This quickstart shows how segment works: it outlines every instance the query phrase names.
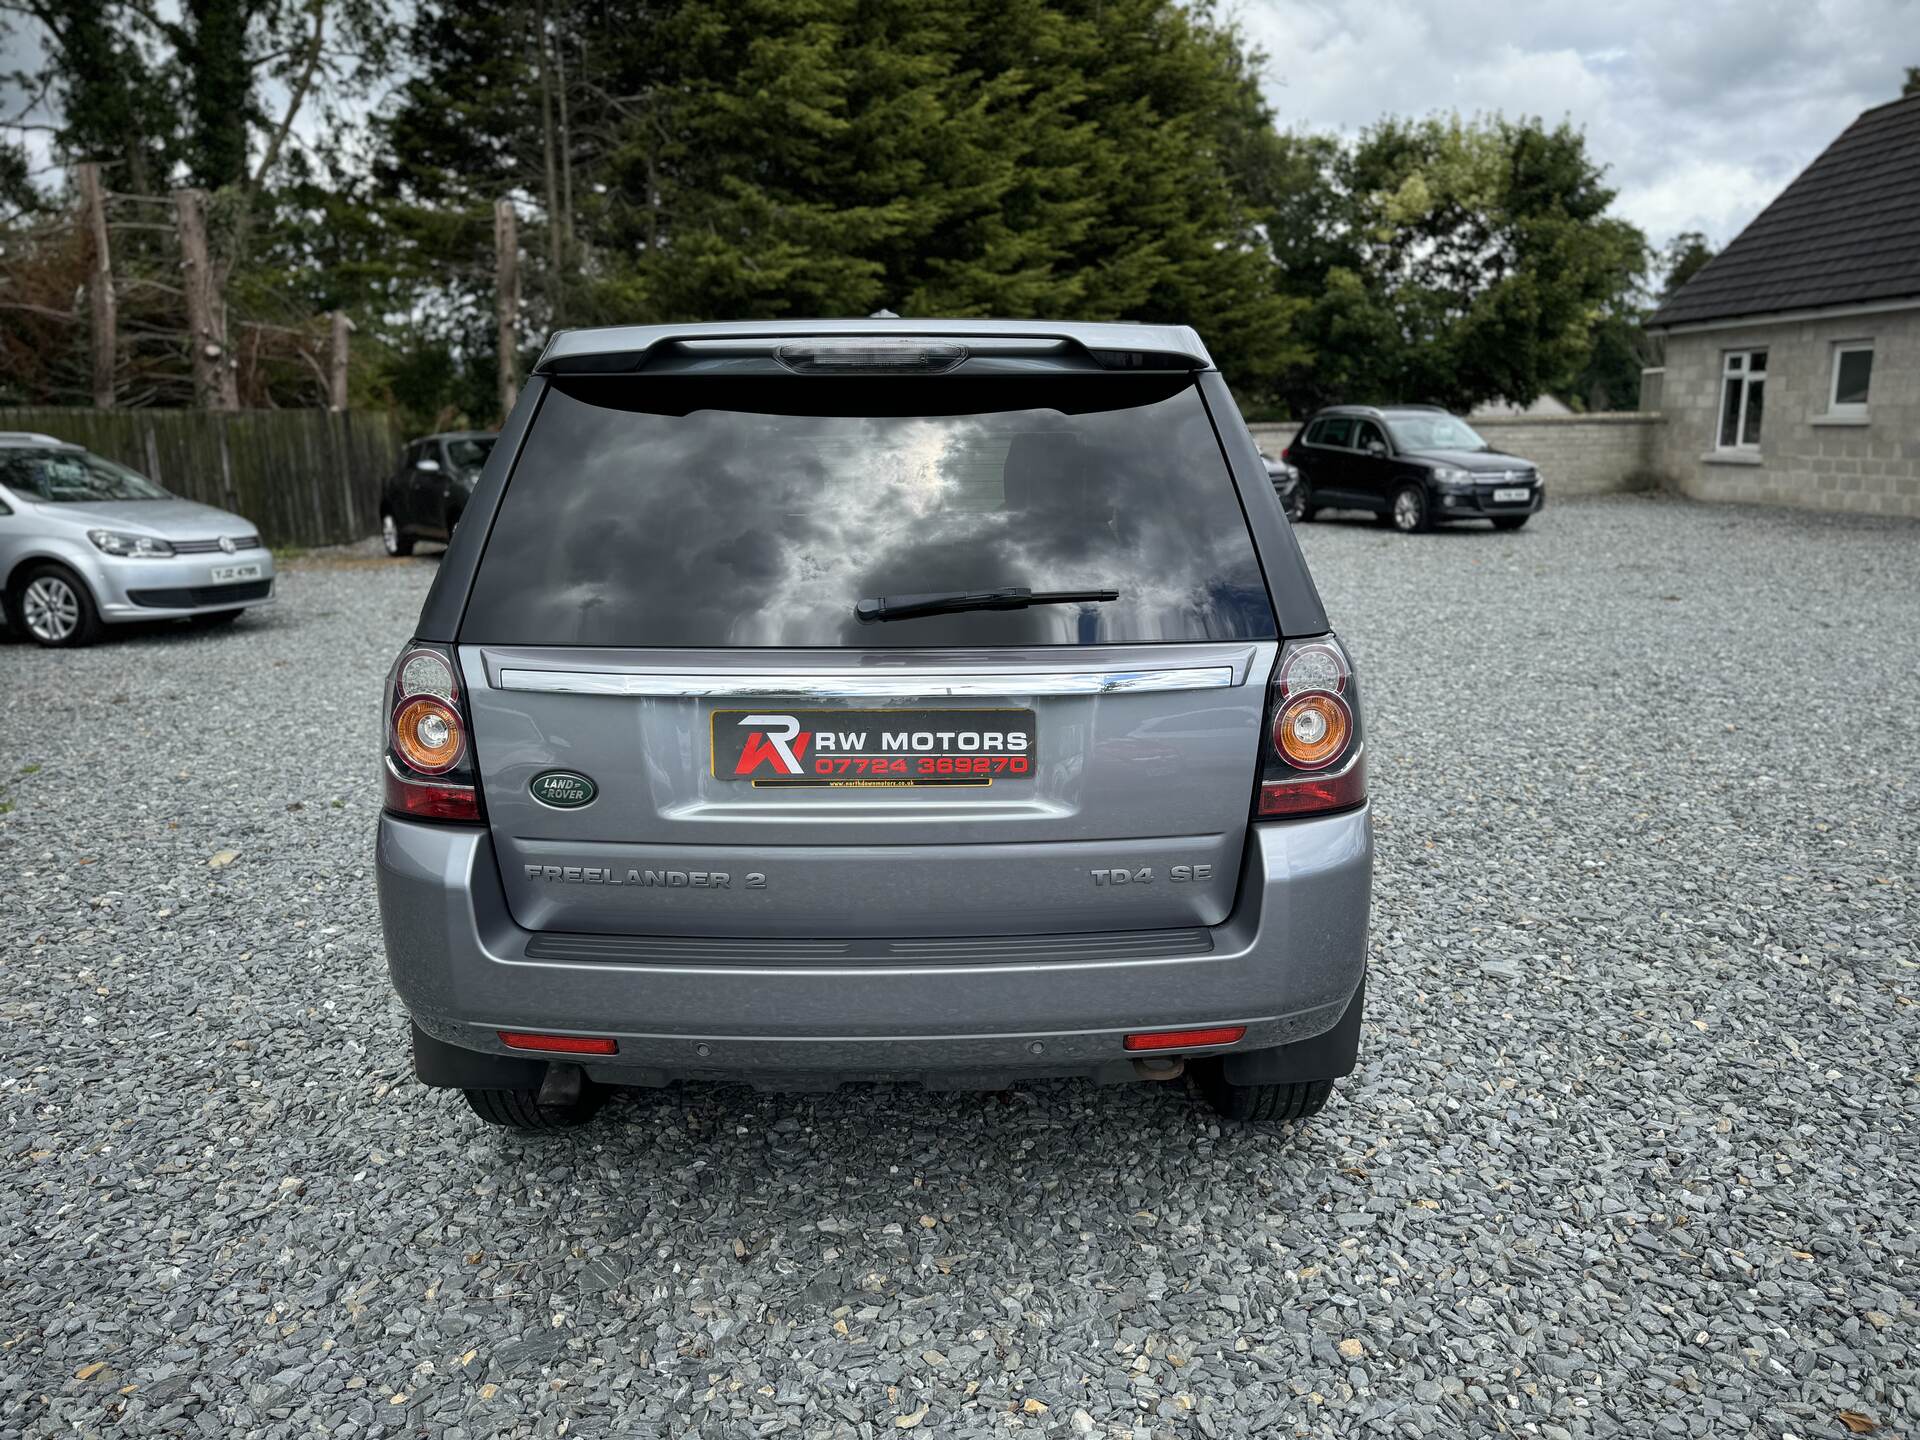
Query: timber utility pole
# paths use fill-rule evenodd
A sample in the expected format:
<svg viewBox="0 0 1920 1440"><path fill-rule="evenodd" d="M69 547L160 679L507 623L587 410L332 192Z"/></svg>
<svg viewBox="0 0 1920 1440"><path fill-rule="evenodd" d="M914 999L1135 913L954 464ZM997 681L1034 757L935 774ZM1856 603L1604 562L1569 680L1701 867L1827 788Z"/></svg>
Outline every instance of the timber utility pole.
<svg viewBox="0 0 1920 1440"><path fill-rule="evenodd" d="M343 310L334 310L330 316L330 348L328 374L329 408L337 412L343 412L349 408L349 337L355 326Z"/></svg>
<svg viewBox="0 0 1920 1440"><path fill-rule="evenodd" d="M89 270L88 289L92 350L92 395L95 408L113 408L116 397L117 316L105 202L98 162L84 162L76 166L76 176L86 227L91 240L92 254Z"/></svg>
<svg viewBox="0 0 1920 1440"><path fill-rule="evenodd" d="M205 409L230 411L238 409L237 378L228 352L226 302L224 292L225 266L213 263L206 224L206 191L190 188L174 190L188 320L195 404Z"/></svg>
<svg viewBox="0 0 1920 1440"><path fill-rule="evenodd" d="M518 258L517 218L510 200L502 199L495 203L497 357L499 402L502 420L510 413L517 398L517 321L520 304Z"/></svg>

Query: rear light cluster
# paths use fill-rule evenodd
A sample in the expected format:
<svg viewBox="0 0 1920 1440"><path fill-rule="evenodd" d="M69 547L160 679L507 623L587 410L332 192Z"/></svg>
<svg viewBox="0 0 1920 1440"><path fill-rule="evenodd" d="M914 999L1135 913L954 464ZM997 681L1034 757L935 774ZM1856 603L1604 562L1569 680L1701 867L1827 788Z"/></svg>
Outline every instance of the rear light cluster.
<svg viewBox="0 0 1920 1440"><path fill-rule="evenodd" d="M1337 639L1330 635L1311 640L1289 642L1283 650L1270 688L1261 777L1255 807L1256 818L1293 817L1355 808L1366 800L1365 765L1357 693L1351 663Z"/></svg>
<svg viewBox="0 0 1920 1440"><path fill-rule="evenodd" d="M417 640L408 645L388 675L385 694L386 748L383 771L385 809L415 819L476 823L484 819L473 758L470 725L463 706L456 664L449 648Z"/></svg>

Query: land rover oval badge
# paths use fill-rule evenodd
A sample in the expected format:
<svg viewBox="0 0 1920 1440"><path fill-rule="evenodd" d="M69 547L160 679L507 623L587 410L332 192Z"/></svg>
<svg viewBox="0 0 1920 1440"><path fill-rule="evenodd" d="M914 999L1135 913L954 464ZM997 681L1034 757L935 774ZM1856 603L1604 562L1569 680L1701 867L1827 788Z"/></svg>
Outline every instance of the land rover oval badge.
<svg viewBox="0 0 1920 1440"><path fill-rule="evenodd" d="M553 808L570 809L580 808L592 803L597 796L597 786L591 778L576 772L561 770L551 770L535 776L529 783L529 792L536 801Z"/></svg>

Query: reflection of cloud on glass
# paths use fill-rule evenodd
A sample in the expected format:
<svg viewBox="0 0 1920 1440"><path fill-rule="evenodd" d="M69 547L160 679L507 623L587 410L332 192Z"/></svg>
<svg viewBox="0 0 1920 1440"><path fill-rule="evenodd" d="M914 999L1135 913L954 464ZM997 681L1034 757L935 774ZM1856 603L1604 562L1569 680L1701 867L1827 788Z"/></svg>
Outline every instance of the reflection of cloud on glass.
<svg viewBox="0 0 1920 1440"><path fill-rule="evenodd" d="M1026 385L1016 409L955 416L805 416L699 408L678 414L600 405L556 387L547 397L505 499L469 608L468 634L493 642L768 647L1119 643L1272 635L1272 615L1217 442L1196 391L1176 388L1128 408L1046 409L1026 399L1047 387ZM1119 589L1122 597L1086 619L1078 606L939 616L868 627L853 620L853 602L867 595L1006 587ZM1073 433L1068 453L1080 475L1030 469L1019 498L1007 489L1008 449L1024 431ZM1010 390L993 386L990 399L1005 404ZM715 399L729 393L723 382L707 382Z"/></svg>

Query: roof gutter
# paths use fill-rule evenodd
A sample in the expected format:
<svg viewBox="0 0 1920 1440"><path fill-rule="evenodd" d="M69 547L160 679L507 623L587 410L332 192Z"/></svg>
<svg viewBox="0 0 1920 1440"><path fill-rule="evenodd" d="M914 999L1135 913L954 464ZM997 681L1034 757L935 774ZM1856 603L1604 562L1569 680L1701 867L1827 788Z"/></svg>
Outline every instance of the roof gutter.
<svg viewBox="0 0 1920 1440"><path fill-rule="evenodd" d="M1666 322L1651 321L1643 327L1649 334L1683 334L1742 328L1758 325L1841 318L1920 308L1920 294L1902 298L1819 307L1755 313L1696 321Z"/></svg>

